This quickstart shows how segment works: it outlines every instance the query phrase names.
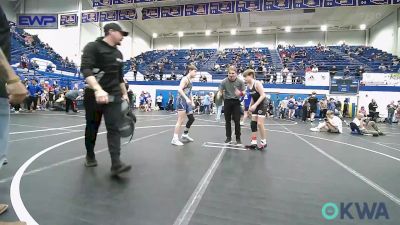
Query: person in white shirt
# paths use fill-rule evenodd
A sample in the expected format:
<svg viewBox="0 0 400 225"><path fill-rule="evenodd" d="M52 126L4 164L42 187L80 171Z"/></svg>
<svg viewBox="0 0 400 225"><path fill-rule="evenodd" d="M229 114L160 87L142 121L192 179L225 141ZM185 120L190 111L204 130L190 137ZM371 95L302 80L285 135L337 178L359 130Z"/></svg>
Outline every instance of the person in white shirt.
<svg viewBox="0 0 400 225"><path fill-rule="evenodd" d="M162 108L163 95L162 97L161 93L158 97L157 95L156 102L159 109L160 111Z"/></svg>
<svg viewBox="0 0 400 225"><path fill-rule="evenodd" d="M350 124L350 127L352 131L351 133L354 134L367 135L371 135L375 136L384 135L377 126L375 122L373 121L369 121L368 117L365 117L362 113L358 113L356 117L354 119Z"/></svg>
<svg viewBox="0 0 400 225"><path fill-rule="evenodd" d="M340 118L334 115L334 112L329 110L328 112L327 110L327 114L324 122L321 123L316 127L309 130L317 132L324 131L332 133L342 133L343 130L342 121Z"/></svg>

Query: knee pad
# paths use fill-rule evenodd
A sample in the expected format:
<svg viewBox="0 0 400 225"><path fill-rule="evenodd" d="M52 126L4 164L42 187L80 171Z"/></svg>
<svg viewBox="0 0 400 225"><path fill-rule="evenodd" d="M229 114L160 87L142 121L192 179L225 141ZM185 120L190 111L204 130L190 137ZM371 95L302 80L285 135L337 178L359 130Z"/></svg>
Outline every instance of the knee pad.
<svg viewBox="0 0 400 225"><path fill-rule="evenodd" d="M253 132L257 132L257 121L251 121L251 131Z"/></svg>
<svg viewBox="0 0 400 225"><path fill-rule="evenodd" d="M190 127L193 123L195 120L194 116L192 115L194 114L191 114L187 115L188 119L186 126L186 128L190 128Z"/></svg>

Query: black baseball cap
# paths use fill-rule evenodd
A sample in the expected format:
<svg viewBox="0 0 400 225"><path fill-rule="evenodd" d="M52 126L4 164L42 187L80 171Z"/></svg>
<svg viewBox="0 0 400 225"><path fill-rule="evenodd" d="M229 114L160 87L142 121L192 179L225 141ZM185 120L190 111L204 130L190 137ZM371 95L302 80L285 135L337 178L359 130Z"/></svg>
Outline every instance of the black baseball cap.
<svg viewBox="0 0 400 225"><path fill-rule="evenodd" d="M109 23L104 26L104 32L107 36L109 30L111 29L115 31L119 31L123 36L128 36L129 32L123 31L121 27L122 26L117 25L119 24L113 23Z"/></svg>

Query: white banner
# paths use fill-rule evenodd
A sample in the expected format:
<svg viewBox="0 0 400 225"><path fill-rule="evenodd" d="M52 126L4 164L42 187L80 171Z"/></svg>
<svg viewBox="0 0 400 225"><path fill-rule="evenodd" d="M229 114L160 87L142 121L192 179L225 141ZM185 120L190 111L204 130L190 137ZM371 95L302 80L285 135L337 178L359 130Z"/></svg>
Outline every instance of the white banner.
<svg viewBox="0 0 400 225"><path fill-rule="evenodd" d="M400 86L400 74L398 73L364 73L362 83L368 86Z"/></svg>
<svg viewBox="0 0 400 225"><path fill-rule="evenodd" d="M305 85L308 86L329 86L330 79L329 74L328 72L309 72L305 74Z"/></svg>

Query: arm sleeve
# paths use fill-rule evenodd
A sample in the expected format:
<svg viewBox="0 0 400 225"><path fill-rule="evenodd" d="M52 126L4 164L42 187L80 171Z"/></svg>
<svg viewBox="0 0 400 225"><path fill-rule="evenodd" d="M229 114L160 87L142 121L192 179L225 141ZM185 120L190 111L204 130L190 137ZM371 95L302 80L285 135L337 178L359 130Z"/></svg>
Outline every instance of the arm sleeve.
<svg viewBox="0 0 400 225"><path fill-rule="evenodd" d="M220 91L223 91L225 88L225 80L223 80L220 85L219 88Z"/></svg>
<svg viewBox="0 0 400 225"><path fill-rule="evenodd" d="M81 59L81 72L84 76L85 78L93 75L92 69L94 68L96 60L95 55L96 57L96 47L94 42L90 42L92 43L87 44L83 50L83 53Z"/></svg>

